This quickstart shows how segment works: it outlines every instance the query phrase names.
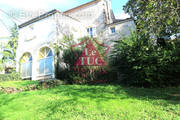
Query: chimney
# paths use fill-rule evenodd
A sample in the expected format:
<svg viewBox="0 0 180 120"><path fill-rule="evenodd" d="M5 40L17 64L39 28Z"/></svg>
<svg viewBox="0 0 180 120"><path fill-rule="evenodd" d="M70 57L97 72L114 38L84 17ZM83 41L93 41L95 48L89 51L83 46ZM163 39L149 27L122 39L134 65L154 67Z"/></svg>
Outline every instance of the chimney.
<svg viewBox="0 0 180 120"><path fill-rule="evenodd" d="M107 24L109 24L113 23L114 18L115 19L111 6L111 0L104 0L105 4L106 20Z"/></svg>

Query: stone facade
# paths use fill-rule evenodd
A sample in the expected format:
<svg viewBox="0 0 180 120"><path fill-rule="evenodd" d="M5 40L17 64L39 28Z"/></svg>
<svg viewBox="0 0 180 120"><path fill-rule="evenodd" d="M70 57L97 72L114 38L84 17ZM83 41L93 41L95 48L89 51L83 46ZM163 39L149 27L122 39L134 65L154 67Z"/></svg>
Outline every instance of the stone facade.
<svg viewBox="0 0 180 120"><path fill-rule="evenodd" d="M32 80L44 79L46 75L51 78L55 78L54 69L54 52L52 47L53 43L57 43L57 40L61 40L64 35L73 35L75 40L82 37L90 35L93 37L97 37L107 43L112 43L113 40L117 40L125 36L130 34L131 29L134 29L134 24L131 19L121 20L116 20L113 14L111 7L111 0L95 0L85 4L64 12L64 14L56 10L53 10L38 17L28 21L20 25L19 26L19 36L17 53L16 58L17 63L16 65L16 69L24 74L24 78L32 78Z"/></svg>

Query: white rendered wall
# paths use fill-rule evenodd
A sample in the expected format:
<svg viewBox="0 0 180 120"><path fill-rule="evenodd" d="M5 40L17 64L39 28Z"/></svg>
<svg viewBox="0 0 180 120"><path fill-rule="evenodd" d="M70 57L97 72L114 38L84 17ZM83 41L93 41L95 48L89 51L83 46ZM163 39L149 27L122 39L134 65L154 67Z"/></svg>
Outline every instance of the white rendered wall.
<svg viewBox="0 0 180 120"><path fill-rule="evenodd" d="M38 78L38 55L40 48L45 47L49 47L53 52L53 46L52 48L53 43L55 43L57 38L60 39L62 39L64 34L72 34L75 38L76 39L84 36L87 35L87 32L83 25L81 24L77 21L66 16L59 14L61 13L56 13L55 15L51 16L24 27L20 29L19 30L19 36L17 52L16 59L16 69L18 72L20 67L19 63L20 59L24 53L29 52L32 56L33 59L32 64L32 78L33 80L37 80ZM51 77L55 77L54 73ZM59 27L60 25L60 29L56 29Z"/></svg>

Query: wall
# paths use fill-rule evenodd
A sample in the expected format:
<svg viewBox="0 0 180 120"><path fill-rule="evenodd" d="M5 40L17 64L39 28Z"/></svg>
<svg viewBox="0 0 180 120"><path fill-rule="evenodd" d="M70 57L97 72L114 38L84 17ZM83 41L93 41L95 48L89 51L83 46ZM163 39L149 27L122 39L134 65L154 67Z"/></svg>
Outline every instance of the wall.
<svg viewBox="0 0 180 120"><path fill-rule="evenodd" d="M37 78L38 72L38 55L40 48L47 46L53 50L52 44L57 42L57 39L60 40L63 38L63 35L67 35L72 34L75 38L76 39L85 36L87 33L86 29L83 27L81 23L67 16L60 14L62 13L57 13L52 16L50 16L46 18L19 29L19 36L17 52L16 59L16 70L19 71L20 65L19 66L19 61L23 54L27 52L31 53L31 54L33 58L32 75L32 79L35 80L39 78ZM51 76L54 77L54 74Z"/></svg>
<svg viewBox="0 0 180 120"><path fill-rule="evenodd" d="M69 15L81 21L86 27L86 28L91 27L96 27L97 29L97 36L100 41L103 41L109 44L112 44L114 40L118 40L123 37L129 35L131 30L134 30L134 26L135 26L133 21L131 20L122 20L121 22L113 23L112 19L114 18L109 18L111 20L108 20L108 15L112 17L111 12L111 1L109 0L102 0L99 2L95 3L92 5L90 5L87 7L76 10L68 14ZM111 34L111 30L110 29L111 27L115 27L116 28L116 32L115 34ZM106 2L107 1L109 2Z"/></svg>
<svg viewBox="0 0 180 120"><path fill-rule="evenodd" d="M104 32L103 39L107 42L111 42L109 41L113 42L113 41L122 39L122 38L127 36L131 34L130 33L135 29L135 26L133 20L124 20L124 21L116 23L111 24L107 26L105 31ZM111 33L111 28L112 28L115 27L116 31L116 33Z"/></svg>
<svg viewBox="0 0 180 120"><path fill-rule="evenodd" d="M70 17L61 13L58 13L55 15L56 19L56 29L58 33L58 36L56 37L61 38L64 36L62 35L70 36L68 35L73 35L73 36L75 40L82 37L86 36L87 34L86 26L78 20Z"/></svg>
<svg viewBox="0 0 180 120"><path fill-rule="evenodd" d="M44 19L38 21L20 29L19 30L19 36L17 53L16 60L17 61L16 68L18 72L19 70L19 61L23 54L27 52L31 53L31 54L33 58L33 80L37 80L37 71L38 61L37 56L38 58L39 49L45 46L50 47L53 51L52 44L54 43L61 42L63 41L61 41L64 35L73 35L75 39L76 40L87 35L87 28L90 27L97 27L97 31L99 39L104 41L107 45L113 46L113 42L114 40L118 40L125 36L130 34L131 29L134 29L134 24L132 20L124 20L120 22L115 23L107 24L107 12L108 12L106 4L103 0L101 0L101 1L89 6L85 8L80 9L69 14L71 17L65 15L59 12L55 13L55 14ZM116 28L116 32L115 34L111 34L111 29L110 31L111 26Z"/></svg>
<svg viewBox="0 0 180 120"><path fill-rule="evenodd" d="M98 2L88 6L89 7L82 8L73 12L69 13L68 15L79 20L80 21L87 27L85 28L92 27L96 27L97 29L97 33L103 32L101 31L105 29L106 18L105 13L105 6L104 1L99 1L101 2Z"/></svg>

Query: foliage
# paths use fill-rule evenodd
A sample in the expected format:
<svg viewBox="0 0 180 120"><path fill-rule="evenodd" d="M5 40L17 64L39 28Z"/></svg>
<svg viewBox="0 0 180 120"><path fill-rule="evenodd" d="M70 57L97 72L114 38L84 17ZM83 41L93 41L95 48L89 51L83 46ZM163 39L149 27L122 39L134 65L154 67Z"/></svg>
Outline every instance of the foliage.
<svg viewBox="0 0 180 120"><path fill-rule="evenodd" d="M179 29L180 19L179 12L180 14L179 5L180 5L178 0L129 0L125 7L124 8L125 12L129 13L131 17L135 20L135 22L138 32L143 33L145 33L146 36L154 36L157 38L161 38L165 36L177 35Z"/></svg>
<svg viewBox="0 0 180 120"><path fill-rule="evenodd" d="M14 81L21 80L20 74L14 71L11 72L13 73L7 74L0 74L0 82L3 81Z"/></svg>
<svg viewBox="0 0 180 120"><path fill-rule="evenodd" d="M63 39L57 41L59 42L55 43L54 42L53 48L54 46L55 54L56 54L55 61L55 74L57 79L66 80L70 80L71 78L69 77L73 75L70 74L73 74L72 67L73 67L73 63L71 63L75 61L75 56L72 51L71 46L76 43L75 42L72 35L68 36L64 35ZM69 83L71 83L70 81Z"/></svg>
<svg viewBox="0 0 180 120"><path fill-rule="evenodd" d="M3 50L1 54L2 54L3 57L2 58L0 61L0 64L2 64L1 66L5 68L7 67L6 64L11 64L11 68L15 63L16 62L15 59L16 55L16 51L18 44L18 34L17 25L15 24L13 28L11 30L11 34L10 39L7 44L6 43L3 47Z"/></svg>
<svg viewBox="0 0 180 120"><path fill-rule="evenodd" d="M124 8L125 12L129 13L134 20L136 25L136 32L129 37L117 42L114 47L114 51L112 53L112 58L111 63L114 71L119 71L121 80L120 82L127 85L146 86L150 87L151 86L158 86L162 87L167 86L176 86L180 85L180 57L179 50L180 44L178 35L179 33L178 29L179 23L179 0L148 0L144 1L140 0L129 0ZM170 39L174 34L176 39L174 41L170 40ZM167 39L165 42L165 38Z"/></svg>
<svg viewBox="0 0 180 120"><path fill-rule="evenodd" d="M180 97L176 95L178 95L179 88L154 89L138 88L128 88L116 85L117 86L107 85L95 85L60 85L59 87L42 90L22 92L17 94L0 94L0 119L7 119L12 120L16 119L29 120L54 120L58 119L71 120L79 119L77 120L119 120L117 119L126 120L140 120L144 119L165 120L176 120L180 119L180 113L179 108L180 106L179 101Z"/></svg>
<svg viewBox="0 0 180 120"><path fill-rule="evenodd" d="M114 49L111 56L111 66L112 64L114 70L120 72L121 76L121 83L123 83L127 85L144 86L148 87L153 86L157 87L158 86L162 87L167 86L176 86L180 85L180 48L180 44L179 40L171 41L167 41L167 46L165 47L161 47L156 45L145 36L141 35L141 37L140 38L138 33L132 33L131 36L127 37L120 41L117 41L114 47Z"/></svg>
<svg viewBox="0 0 180 120"><path fill-rule="evenodd" d="M67 80L70 83L75 83L82 84L91 82L94 80L100 79L103 77L100 77L101 69L101 67L95 66L83 66L75 67L74 65L76 61L77 61L88 42L90 40L92 40L93 42L100 54L103 54L105 50L101 47L97 45L93 40L94 39L90 38L84 37L85 38L81 38L77 41L80 42L85 41L85 43L77 47L72 47L74 48L70 47L76 43L74 42L74 43L72 42L67 45L70 46L63 49L61 49L61 54L60 53L56 56L60 56L58 58L56 66L56 78L63 80ZM63 38L66 40L67 37ZM71 39L71 41L75 41L72 39ZM64 61L64 65L63 65L62 61L63 63ZM86 41L84 40L89 39ZM61 56L58 55L63 55ZM59 48L61 48L60 46ZM60 62L61 60L62 62ZM69 39L68 40L69 42Z"/></svg>
<svg viewBox="0 0 180 120"><path fill-rule="evenodd" d="M78 57L78 56L75 55L75 53L79 55L81 52L81 51L77 49L73 52L71 48L67 49L66 49L63 51L62 58L65 65L63 66L65 67L63 67L59 65L56 67L56 78L63 80L67 80L69 83L73 83L73 78L78 74L76 70L74 73L73 68L73 66L76 61Z"/></svg>

